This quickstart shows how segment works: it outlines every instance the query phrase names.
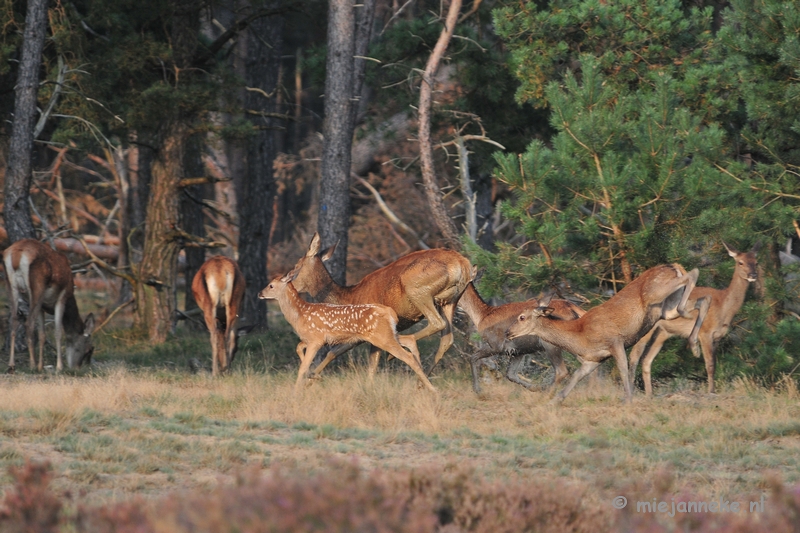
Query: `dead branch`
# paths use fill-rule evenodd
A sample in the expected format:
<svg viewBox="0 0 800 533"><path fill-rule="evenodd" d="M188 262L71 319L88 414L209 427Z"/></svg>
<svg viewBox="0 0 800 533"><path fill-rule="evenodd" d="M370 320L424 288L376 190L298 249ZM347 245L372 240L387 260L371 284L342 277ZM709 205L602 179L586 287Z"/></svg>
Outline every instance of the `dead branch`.
<svg viewBox="0 0 800 533"><path fill-rule="evenodd" d="M417 240L417 244L422 249L430 249L419 237L414 230L405 224L387 205L378 191L367 181L359 176L354 175L352 176L368 189L376 200L380 209L391 223L397 226Z"/></svg>
<svg viewBox="0 0 800 533"><path fill-rule="evenodd" d="M185 178L181 179L178 184L178 187L184 188L196 185L211 184L219 182L225 182L232 181L232 178L226 177L204 176L205 177Z"/></svg>
<svg viewBox="0 0 800 533"><path fill-rule="evenodd" d="M423 73L420 88L418 136L420 145L420 158L425 191L435 223L450 246L459 247L458 235L455 225L449 217L441 195L441 191L436 181L430 132L431 128L431 113L433 86L439 65L454 32L462 2L461 0L452 0L448 12L444 27L430 56Z"/></svg>
<svg viewBox="0 0 800 533"><path fill-rule="evenodd" d="M94 329L94 334L97 334L103 327L107 325L114 316L121 310L135 301L135 299L131 298L114 309L104 321L98 326Z"/></svg>
<svg viewBox="0 0 800 533"><path fill-rule="evenodd" d="M111 266L95 254L93 252L83 238L79 236L74 236L82 245L86 252L95 264L99 266L111 274L126 280L130 283L132 287L136 287L138 280L136 277L121 271Z"/></svg>
<svg viewBox="0 0 800 533"><path fill-rule="evenodd" d="M72 211L100 227L104 226L98 219L83 209L69 202L64 201L65 205ZM31 187L31 193L41 192L52 199L60 203L61 203L61 198L55 193L47 189L36 186Z"/></svg>

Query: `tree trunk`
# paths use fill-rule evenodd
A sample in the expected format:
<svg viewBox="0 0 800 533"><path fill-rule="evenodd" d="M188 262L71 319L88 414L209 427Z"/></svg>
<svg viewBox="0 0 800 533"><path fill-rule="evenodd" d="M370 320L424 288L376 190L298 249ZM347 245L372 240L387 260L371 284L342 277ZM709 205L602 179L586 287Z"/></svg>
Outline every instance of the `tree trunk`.
<svg viewBox="0 0 800 533"><path fill-rule="evenodd" d="M29 193L32 177L31 161L33 145L33 131L37 107L37 99L41 58L47 27L47 12L48 0L28 0L22 47L21 60L16 83L14 116L4 188L4 207L3 214L9 239L12 243L24 238L36 238L29 207Z"/></svg>
<svg viewBox="0 0 800 533"><path fill-rule="evenodd" d="M346 283L346 262L349 224L351 213L349 188L350 184L351 154L353 130L353 115L352 108L355 34L355 15L352 0L329 0L325 97L325 116L323 124L323 146L318 229L324 247L338 243L335 253L326 265L336 283Z"/></svg>
<svg viewBox="0 0 800 533"><path fill-rule="evenodd" d="M353 122L354 126L358 123L361 115L366 112L367 104L366 92L364 89L364 83L366 67L366 59L363 58L367 55L371 39L375 16L376 6L376 0L362 0L361 6L357 11L357 20L355 34L355 48L353 94L357 100L353 106Z"/></svg>
<svg viewBox="0 0 800 533"><path fill-rule="evenodd" d="M174 331L176 320L176 293L178 256L186 234L181 230L180 211L180 180L185 177L184 166L185 149L190 132L189 124L190 118L176 109L173 116L165 117L160 136L158 153L152 167L152 177L146 215L143 255L139 268L137 292L137 326L147 332L151 342L157 343L165 341L168 334ZM200 6L192 0L172 0L171 39L175 83L188 84L196 71L189 69L197 45Z"/></svg>
<svg viewBox="0 0 800 533"><path fill-rule="evenodd" d="M183 122L175 122L167 128L157 156L152 166L152 180L147 208L147 221L145 225L145 240L142 260L139 266L137 294L137 326L145 331L153 343L163 342L175 328L177 263L181 245L178 222L179 218L179 182L184 175L183 166L183 157L188 128Z"/></svg>
<svg viewBox="0 0 800 533"><path fill-rule="evenodd" d="M420 157L424 187L434 221L449 246L459 247L458 236L455 224L451 220L444 205L436 178L433 160L433 152L430 134L430 120L433 86L440 61L452 37L462 2L462 0L451 0L450 6L443 30L427 63L420 86L419 127Z"/></svg>
<svg viewBox="0 0 800 533"><path fill-rule="evenodd" d="M258 130L254 137L250 139L247 155L247 170L241 205L239 253L239 264L247 283L241 314L245 323L257 325L259 329L267 328L266 304L256 296L268 284L267 255L272 218L273 200L276 190L273 170L273 162L279 150L278 128L286 124L266 115L278 111L275 94L282 51L283 31L283 16L275 16L257 20L247 30L247 41L246 80L248 87L259 89L272 97L268 97L258 91L248 91L245 101L249 116ZM260 116L251 112L264 113Z"/></svg>
<svg viewBox="0 0 800 533"><path fill-rule="evenodd" d="M205 198L205 185L195 185L185 188L182 192L180 200L181 206L181 220L180 227L191 235L203 238L205 234L204 216L202 206L197 202ZM188 310L197 307L191 288L192 281L195 275L205 261L205 248L199 247L187 247L185 251L186 265L184 272L185 283L184 290L184 309ZM189 177L200 177L205 175L201 154L202 150L202 140L200 135L194 135L188 139L184 161L185 171Z"/></svg>

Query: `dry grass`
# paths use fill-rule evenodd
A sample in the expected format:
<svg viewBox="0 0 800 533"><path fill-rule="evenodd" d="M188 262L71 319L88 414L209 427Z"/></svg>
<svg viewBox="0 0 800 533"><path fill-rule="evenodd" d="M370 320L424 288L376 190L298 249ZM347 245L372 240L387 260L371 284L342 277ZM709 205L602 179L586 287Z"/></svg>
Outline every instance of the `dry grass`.
<svg viewBox="0 0 800 533"><path fill-rule="evenodd" d="M123 499L134 493L157 495L176 488L209 488L230 480L245 465L285 464L308 471L324 468L332 456L356 457L364 467L400 470L436 464L465 464L491 479L514 477L557 478L591 488L590 497L601 501L624 489L650 493L654 481L670 471L676 488L706 497L730 496L753 493L764 487L765 472L777 471L786 482L797 483L800 463L800 407L796 388L768 391L749 381L736 381L710 397L689 387L648 401L640 394L629 407L620 402L621 387L609 381L578 388L561 408L550 406L547 394L527 391L504 381L487 385L483 397L475 397L464 373L450 373L435 380L439 396L418 389L415 378L404 372L381 372L372 384L357 369L332 374L297 395L293 394L294 370L266 373L244 371L218 380L205 375L127 370L113 367L96 376L8 376L1 379L0 468L22 464L27 457L50 460L56 467L54 486L105 500Z"/></svg>

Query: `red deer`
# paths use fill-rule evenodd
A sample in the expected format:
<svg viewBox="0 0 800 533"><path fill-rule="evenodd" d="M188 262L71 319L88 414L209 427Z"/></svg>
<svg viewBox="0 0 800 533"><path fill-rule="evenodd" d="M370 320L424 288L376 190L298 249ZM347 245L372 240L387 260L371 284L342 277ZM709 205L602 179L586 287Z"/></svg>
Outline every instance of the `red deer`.
<svg viewBox="0 0 800 533"><path fill-rule="evenodd" d="M423 319L427 319L427 326L413 334L415 341L441 331L440 343L428 376L453 342L452 322L457 303L467 284L472 279L472 269L468 260L455 251L443 249L424 250L411 253L367 275L354 286L341 286L334 282L324 265L334 252L335 245L320 253L320 236L315 233L305 256L299 260L293 270L296 274L293 284L297 292L310 294L316 301L335 304L381 304L389 307L399 316L398 330L402 331ZM352 344L346 344L331 350L315 370L316 376L336 357L351 348ZM369 373L374 374L377 367L380 350L373 347L370 353Z"/></svg>
<svg viewBox="0 0 800 533"><path fill-rule="evenodd" d="M469 357L472 369L473 390L480 395L479 366L482 359L507 352L511 356L506 378L529 389L533 384L522 379L518 373L525 355L544 351L555 371L554 388L569 374L561 355L561 348L543 341L535 335L522 336L511 340L506 338L506 330L516 321L518 316L527 308L539 306L539 301L535 299L496 306L489 305L480 296L471 281L467 286L458 304L471 319L481 337L482 344L478 351ZM551 300L549 306L553 309L552 316L564 320L577 319L586 312L576 305L564 300Z"/></svg>
<svg viewBox="0 0 800 533"><path fill-rule="evenodd" d="M294 271L281 278L276 278L258 294L260 299L276 299L283 314L300 338L296 351L301 361L295 388L300 387L318 350L326 345L354 344L360 342L368 342L379 349L384 350L405 363L417 374L424 385L431 391L435 390L421 367L416 341L412 335L398 335L396 329L398 322L397 314L389 307L378 304L358 304L344 305L307 302L300 297L292 282L298 272Z"/></svg>
<svg viewBox="0 0 800 533"><path fill-rule="evenodd" d="M74 295L74 284L72 271L67 257L34 239L23 239L9 246L3 253L3 258L10 301L10 356L8 372L15 373L15 348L16 334L19 322L18 305L20 296L26 294L30 309L26 322L26 334L31 370L35 365L33 337L37 319L39 323L39 355L38 370L43 371L43 355L45 339L44 313L54 314L57 358L56 370L63 370L61 340L63 331L65 338L67 364L69 368L78 368L84 363L90 363L93 350L91 335L95 326L93 314L89 314L84 322L81 318Z"/></svg>
<svg viewBox="0 0 800 533"><path fill-rule="evenodd" d="M634 345L659 319L671 319L681 316L688 318L692 316L687 308L688 297L695 285L699 271L695 269L688 273L679 264L656 266L646 271L609 300L593 308L575 320L565 321L550 318L551 307L530 307L520 314L506 334L512 339L525 335L534 335L575 355L583 363L567 385L553 400L560 403L581 379L589 374L606 359L613 357L619 370L627 402L632 399L625 348ZM693 331L690 340L696 345L697 331Z"/></svg>
<svg viewBox="0 0 800 533"><path fill-rule="evenodd" d="M642 373L647 397L652 395L651 370L652 363L667 339L673 336L688 338L694 328L696 322L700 320L698 338L705 362L708 378L708 393L715 393L714 375L715 371L715 350L717 341L726 335L734 316L742 306L749 283L756 281L758 277L758 267L756 254L760 248L760 243L756 244L750 252L739 253L723 243L728 253L736 262L734 273L730 285L724 290L696 286L690 295L689 305L693 306L696 301L705 300L703 305L707 310L703 318L702 310L693 311L690 318L677 318L673 320L660 321L632 348L630 356L630 378L633 383L638 362L642 358Z"/></svg>
<svg viewBox="0 0 800 533"><path fill-rule="evenodd" d="M235 261L223 256L214 256L204 263L193 278L192 291L196 302L203 312L206 325L210 333L212 350L212 376L227 371L234 359L237 348L237 337L240 332L236 327L239 316L238 313L244 296L246 283L243 275Z"/></svg>

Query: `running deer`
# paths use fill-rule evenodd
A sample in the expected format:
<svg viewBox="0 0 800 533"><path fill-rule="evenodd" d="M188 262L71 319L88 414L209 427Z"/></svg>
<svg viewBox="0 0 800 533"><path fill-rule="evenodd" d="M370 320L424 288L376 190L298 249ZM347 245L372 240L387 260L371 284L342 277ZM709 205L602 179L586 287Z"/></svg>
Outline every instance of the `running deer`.
<svg viewBox="0 0 800 533"><path fill-rule="evenodd" d="M518 316L527 308L539 306L539 300L533 299L522 302L510 303L499 306L489 305L482 299L471 281L467 286L458 304L470 318L481 337L481 348L469 357L472 370L473 388L477 395L481 393L479 381L479 369L482 359L501 354L509 354L510 358L506 378L530 390L532 383L518 376L526 354L544 352L555 370L554 388L569 374L561 354L561 348L544 341L534 335L528 335L511 339L506 339L506 330L516 321ZM573 320L586 313L583 309L565 300L551 300L549 306L553 309L552 316L564 320Z"/></svg>
<svg viewBox="0 0 800 533"><path fill-rule="evenodd" d="M452 321L458 301L472 276L472 269L468 260L455 251L443 249L424 250L411 253L365 276L358 284L351 286L339 286L331 277L324 265L334 252L336 244L321 252L319 235L315 233L306 254L297 263L292 272L297 273L293 285L299 293L307 293L316 301L335 304L380 304L390 307L398 316L398 331L404 330L426 317L427 326L413 334L415 341L441 331L440 343L428 375L453 343ZM314 371L317 376L336 357L354 346L351 342L330 351ZM380 351L373 344L369 358L369 371L372 375L377 368Z"/></svg>
<svg viewBox="0 0 800 533"><path fill-rule="evenodd" d="M361 342L368 342L380 350L384 350L405 363L417 374L423 385L432 391L436 391L421 368L419 352L413 335L397 335L398 315L389 307L378 304L356 304L344 305L307 302L300 297L292 282L297 274L295 270L283 277L276 278L258 294L260 299L276 299L286 319L300 338L296 351L301 361L295 388L299 388L304 380L317 351L325 345L355 344Z"/></svg>
<svg viewBox="0 0 800 533"><path fill-rule="evenodd" d="M193 278L192 291L196 302L203 312L206 325L210 333L212 350L212 375L226 372L233 361L237 350L237 339L246 329L237 330L238 313L244 296L246 283L243 275L235 261L223 256L214 256L204 263Z"/></svg>
<svg viewBox="0 0 800 533"><path fill-rule="evenodd" d="M18 308L20 296L26 295L30 310L25 323L27 344L30 358L30 369L35 367L33 336L37 320L39 324L39 354L38 371L43 371L43 356L45 340L44 319L45 312L54 315L57 358L56 370L63 370L61 340L63 331L65 338L67 364L70 369L79 367L85 362L90 364L93 351L92 335L95 325L93 314L89 314L84 322L81 318L74 295L74 281L69 261L65 255L34 239L23 239L11 245L2 253L10 302L10 355L8 373L15 373L15 361L16 335L19 322Z"/></svg>
<svg viewBox="0 0 800 533"><path fill-rule="evenodd" d="M725 289L721 290L705 287L695 287L690 296L689 305L693 306L697 302L703 300L698 309L692 311L690 318L679 318L659 321L631 350L630 359L630 378L632 387L638 362L642 358L642 373L647 397L652 395L651 370L652 363L667 339L673 336L689 337L698 322L700 323L698 338L706 365L709 393L715 393L714 375L715 371L715 351L717 341L726 335L734 316L742 306L748 286L758 278L758 267L756 255L761 245L757 242L751 251L739 253L723 243L728 253L737 262L730 285Z"/></svg>
<svg viewBox="0 0 800 533"><path fill-rule="evenodd" d="M625 391L626 401L630 402L632 398L625 348L634 345L659 319L673 319L679 316L696 319L687 308L689 296L695 285L699 271L695 269L688 273L678 264L657 266L646 271L606 302L593 308L578 319L567 321L550 318L552 311L545 299L538 307L532 306L521 313L507 332L508 338L513 339L526 335L534 335L575 355L582 363L565 388L554 399L555 403L563 401L576 384L611 356L615 359ZM697 343L697 325L689 338L694 347Z"/></svg>

